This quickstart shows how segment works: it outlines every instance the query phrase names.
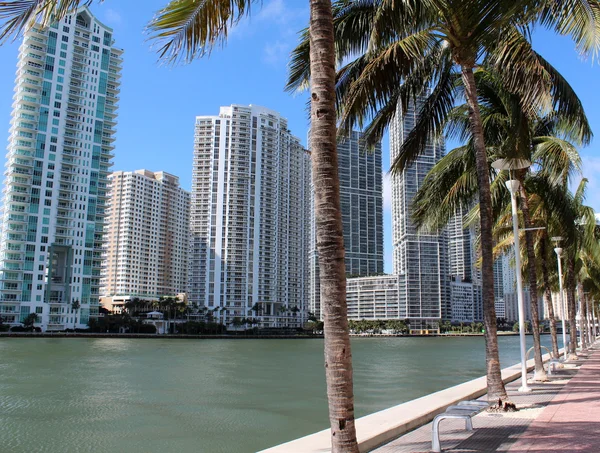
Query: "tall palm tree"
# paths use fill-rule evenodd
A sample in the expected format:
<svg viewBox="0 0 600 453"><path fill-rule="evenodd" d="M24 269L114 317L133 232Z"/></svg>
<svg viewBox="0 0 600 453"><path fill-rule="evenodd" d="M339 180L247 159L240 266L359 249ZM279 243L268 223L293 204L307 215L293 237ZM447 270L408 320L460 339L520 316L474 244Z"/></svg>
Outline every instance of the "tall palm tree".
<svg viewBox="0 0 600 453"><path fill-rule="evenodd" d="M310 0L310 23L306 37L310 43L311 99L311 146L317 240L320 264L321 298L324 309L325 360L329 414L331 424L332 452L358 453L354 421L354 412L351 353L347 319L345 267L337 159L335 88L335 55L333 17L331 0ZM225 42L230 27L250 13L250 7L256 0L172 0L150 22L149 29L154 39L159 42L158 54L166 62L187 61L209 54L214 46ZM32 25L36 19L47 25L65 15L67 11L78 6L83 0L23 0L16 2L0 2L0 39L19 32ZM86 0L84 4L90 4L93 0Z"/></svg>
<svg viewBox="0 0 600 453"><path fill-rule="evenodd" d="M576 221L571 225L564 225L571 238L565 249L566 253L566 288L570 336L569 351L571 359L577 359L576 350L578 346L576 317L577 307L575 295L578 287L579 272L583 263L587 257L595 261L600 260L600 246L598 242L598 234L594 211L591 207L584 205L588 180L584 178L580 183L572 199L572 206L576 216Z"/></svg>
<svg viewBox="0 0 600 453"><path fill-rule="evenodd" d="M453 106L456 95L455 84L457 77L463 80L463 92L467 102L476 172L479 200L484 316L486 331L486 353L488 397L492 399L507 399L507 394L500 373L494 301L493 270L492 202L490 188L490 172L474 74L474 70L482 58L488 58L513 90L523 96L525 103L534 109L548 104L552 96L549 85L555 77L555 70L532 49L528 40L528 24L537 22L562 34L572 35L582 53L595 52L599 47L600 3L596 0L540 1L514 0L337 0L334 9L335 38L338 63L352 60L339 70L336 85L342 131L346 131L371 119L365 131L368 143L376 143L396 114L398 106L404 111L431 87L431 92L424 101L414 128L405 141L392 169L398 172L422 153L429 139L442 133L444 119ZM306 86L311 74L309 62L310 43L305 32L293 56L288 88L297 89ZM559 104L558 109L570 109L570 104Z"/></svg>
<svg viewBox="0 0 600 453"><path fill-rule="evenodd" d="M482 115L483 133L488 147L488 160L509 156L522 157L534 161L539 173L534 179L536 187L545 197L558 191L552 187L558 180L566 188L571 174L579 168L580 160L575 147L568 139L581 143L590 141L591 132L579 100L568 84L562 89L563 95L573 106L570 112L554 112L543 117L526 109L519 96L509 91L501 79L485 67L480 67L475 74ZM472 145L470 126L467 114L469 106L461 105L449 112L446 128L453 135L469 140L467 145L451 152L434 167L424 182L415 200L415 215L417 224L426 224L438 228L446 223L457 207L472 204L476 189L475 164L469 149ZM537 301L537 274L533 232L526 230L526 258L523 262L528 266L536 371L536 379L546 380L542 360ZM492 185L492 197L495 202L495 218L499 215L498 208L504 203L503 222L506 226L504 235L511 240L504 245L512 247L512 216L507 192L501 183L507 176L498 174ZM531 182L521 185L521 204L525 227L529 228L533 225L529 210L529 197L525 189ZM558 350L555 322L551 322L555 354ZM524 183L526 174L521 174L520 178ZM552 306L550 302L551 321L553 321Z"/></svg>

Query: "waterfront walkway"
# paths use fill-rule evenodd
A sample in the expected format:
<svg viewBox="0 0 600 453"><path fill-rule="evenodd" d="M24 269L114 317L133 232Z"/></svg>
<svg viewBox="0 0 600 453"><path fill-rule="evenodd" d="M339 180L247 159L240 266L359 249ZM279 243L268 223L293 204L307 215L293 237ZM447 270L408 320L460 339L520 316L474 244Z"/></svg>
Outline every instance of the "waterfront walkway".
<svg viewBox="0 0 600 453"><path fill-rule="evenodd" d="M512 401L520 408L519 412L498 414L482 413L473 418L474 432L464 431L464 420L446 420L442 422L440 431L443 451L452 453L499 452L522 453L568 452L589 453L600 453L600 344L596 343L589 351L580 353L580 360L566 363L565 367L550 377L548 383L530 384L533 391L527 394L519 393L520 379L506 386ZM377 453L425 453L431 450L431 422L373 451Z"/></svg>

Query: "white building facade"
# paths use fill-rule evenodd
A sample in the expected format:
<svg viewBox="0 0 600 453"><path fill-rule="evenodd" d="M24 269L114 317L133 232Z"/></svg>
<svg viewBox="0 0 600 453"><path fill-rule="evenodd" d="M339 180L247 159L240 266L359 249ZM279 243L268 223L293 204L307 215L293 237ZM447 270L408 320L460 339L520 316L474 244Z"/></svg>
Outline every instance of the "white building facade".
<svg viewBox="0 0 600 453"><path fill-rule="evenodd" d="M111 297L116 296L125 296L156 299L162 296L175 296L186 291L188 266L190 194L179 186L179 178L166 172L154 172L146 170L139 170L132 172L117 171L110 175L110 197L107 212L105 265L102 282L102 295Z"/></svg>
<svg viewBox="0 0 600 453"><path fill-rule="evenodd" d="M30 313L35 313L43 329L56 330L87 326L89 319L98 316L100 278L108 173L112 163L123 50L113 47L112 29L99 22L84 6L48 28L34 27L25 34L20 49L4 183L2 233L0 241L0 315L9 323L21 323Z"/></svg>
<svg viewBox="0 0 600 453"><path fill-rule="evenodd" d="M372 151L368 150L361 132L353 131L348 137L338 143L338 170L340 185L340 195L344 240L346 275L351 277L379 275L383 273L383 204L382 181L382 152L380 143ZM318 256L316 245L316 224L314 214L314 188L311 182L311 215L310 262L310 311L322 320L322 313L320 301L320 290Z"/></svg>
<svg viewBox="0 0 600 453"><path fill-rule="evenodd" d="M191 248L190 252L189 299L210 311L216 319L227 324L235 318L260 318L262 326L284 326L301 325L308 299L308 248L310 233L310 157L297 138L290 134L286 119L274 111L258 106L233 105L221 108L219 116L200 116L196 117L191 208Z"/></svg>
<svg viewBox="0 0 600 453"><path fill-rule="evenodd" d="M402 314L405 309L405 301L401 300L399 295L400 281L405 277L397 275L385 275L380 276L352 278L348 278L346 287L347 295L348 318L354 320L360 320L364 319L373 320L403 319Z"/></svg>

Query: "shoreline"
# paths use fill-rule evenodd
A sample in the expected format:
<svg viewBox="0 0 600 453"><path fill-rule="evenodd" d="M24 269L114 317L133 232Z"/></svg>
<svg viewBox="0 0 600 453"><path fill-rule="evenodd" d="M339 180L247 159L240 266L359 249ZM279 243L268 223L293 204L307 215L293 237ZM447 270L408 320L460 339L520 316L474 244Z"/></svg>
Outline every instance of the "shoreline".
<svg viewBox="0 0 600 453"><path fill-rule="evenodd" d="M260 339L322 339L325 337L321 334L307 335L245 335L241 334L237 335L233 334L229 335L183 335L169 334L165 335L149 334L109 333L85 333L63 332L52 333L48 332L0 332L0 338L112 338L167 339L226 339L237 340ZM390 334L351 334L351 338L416 338L457 337L483 337L485 334L477 333L457 333L445 334L400 334L396 335ZM513 332L499 332L497 336L516 336L520 334ZM548 335L551 333L541 333L541 335ZM528 336L533 335L528 332Z"/></svg>
<svg viewBox="0 0 600 453"><path fill-rule="evenodd" d="M447 388L370 414L356 419L357 439L360 452L369 452L383 446L405 434L417 429L432 421L436 415L445 411L447 407L457 404L461 401L477 399L487 394L487 380L485 375ZM257 453L323 453L331 451L331 435L330 428L326 429L261 450ZM521 363L501 369L503 383L508 384L521 378ZM535 368L534 359L526 361L526 368L529 373ZM545 363L551 359L550 354L545 354L542 358Z"/></svg>

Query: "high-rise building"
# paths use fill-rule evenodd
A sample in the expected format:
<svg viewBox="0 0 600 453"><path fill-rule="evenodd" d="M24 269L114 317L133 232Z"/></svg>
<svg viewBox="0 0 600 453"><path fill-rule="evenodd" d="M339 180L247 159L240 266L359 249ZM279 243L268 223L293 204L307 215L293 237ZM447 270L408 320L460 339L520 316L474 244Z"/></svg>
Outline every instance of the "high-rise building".
<svg viewBox="0 0 600 453"><path fill-rule="evenodd" d="M340 196L344 239L346 274L353 277L383 274L383 210L381 144L377 145L372 151L368 150L361 132L353 131L348 137L338 143L338 170L340 185ZM319 277L318 256L316 244L316 224L314 216L314 188L311 183L311 227L310 258L310 309L317 317L322 318Z"/></svg>
<svg viewBox="0 0 600 453"><path fill-rule="evenodd" d="M462 282L472 282L473 280L472 245L474 238L474 233L473 228L464 228L464 217L468 212L467 207L460 207L451 218L446 228L448 236L448 244L449 272L452 277L459 277Z"/></svg>
<svg viewBox="0 0 600 453"><path fill-rule="evenodd" d="M189 300L209 309L215 318L227 323L235 318L260 318L265 326L299 325L306 307L308 296L308 245L310 233L310 157L297 138L290 134L286 119L275 111L256 106L231 105L221 108L219 116L200 116L196 117L191 208L191 242Z"/></svg>
<svg viewBox="0 0 600 453"><path fill-rule="evenodd" d="M10 323L23 321L31 312L37 314L43 328L51 330L86 326L90 318L97 316L107 181L113 155L122 59L122 51L114 47L112 30L96 19L87 7L82 7L46 29L36 25L25 34L20 48L4 185L2 236L0 240L0 315Z"/></svg>
<svg viewBox="0 0 600 453"><path fill-rule="evenodd" d="M405 275L405 284L401 292L406 301L406 316L410 321L411 329L425 328L441 318L449 319L450 313L448 275L447 236L445 230L439 234L428 234L417 231L412 219L412 203L415 196L427 174L444 154L444 146L442 142L430 141L421 155L401 172L392 176L392 207L393 273ZM420 103L404 112L399 104L395 117L390 126L390 156L392 163L398 155L402 144L415 125Z"/></svg>
<svg viewBox="0 0 600 453"><path fill-rule="evenodd" d="M179 178L165 172L153 172L146 170L138 170L134 172L117 171L110 175L110 194L107 212L105 265L102 282L102 291L104 296L113 297L132 297L156 299L162 296L175 296L186 291L188 266L190 193L179 187Z"/></svg>

